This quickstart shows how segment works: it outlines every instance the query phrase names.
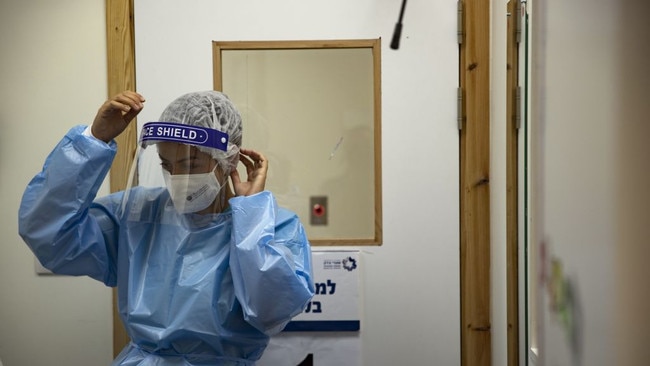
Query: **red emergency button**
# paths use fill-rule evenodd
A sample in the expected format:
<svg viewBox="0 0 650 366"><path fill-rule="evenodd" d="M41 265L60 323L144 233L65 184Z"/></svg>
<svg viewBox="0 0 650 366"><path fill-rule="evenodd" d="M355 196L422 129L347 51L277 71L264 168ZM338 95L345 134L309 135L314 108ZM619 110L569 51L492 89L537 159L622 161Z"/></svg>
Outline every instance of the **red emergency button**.
<svg viewBox="0 0 650 366"><path fill-rule="evenodd" d="M313 207L313 213L315 216L322 217L325 213L325 208L323 205L319 204L315 204Z"/></svg>

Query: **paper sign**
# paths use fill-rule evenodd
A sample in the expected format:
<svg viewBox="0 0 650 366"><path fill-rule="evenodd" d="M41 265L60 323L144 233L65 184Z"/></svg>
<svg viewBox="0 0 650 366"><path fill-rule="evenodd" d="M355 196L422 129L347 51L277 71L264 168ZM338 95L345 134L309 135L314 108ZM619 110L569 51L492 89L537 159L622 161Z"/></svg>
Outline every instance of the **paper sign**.
<svg viewBox="0 0 650 366"><path fill-rule="evenodd" d="M287 326L283 331L359 331L360 327L359 306L359 253L355 251L312 251L312 263L315 287L315 295L303 313L298 315Z"/></svg>

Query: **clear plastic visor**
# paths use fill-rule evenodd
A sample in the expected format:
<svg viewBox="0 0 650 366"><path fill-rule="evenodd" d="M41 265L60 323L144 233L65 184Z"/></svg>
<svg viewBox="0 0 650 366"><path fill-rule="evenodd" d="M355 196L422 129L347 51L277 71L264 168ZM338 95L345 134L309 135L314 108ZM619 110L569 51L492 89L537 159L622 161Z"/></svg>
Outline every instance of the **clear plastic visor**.
<svg viewBox="0 0 650 366"><path fill-rule="evenodd" d="M158 215L169 217L192 214L212 214L222 212L231 192L228 181L229 174L236 168L238 162L239 148L228 141L228 135L217 130L174 123L152 122L144 125L140 137L140 141L133 160L122 204L121 211L129 221L144 221L151 220Z"/></svg>

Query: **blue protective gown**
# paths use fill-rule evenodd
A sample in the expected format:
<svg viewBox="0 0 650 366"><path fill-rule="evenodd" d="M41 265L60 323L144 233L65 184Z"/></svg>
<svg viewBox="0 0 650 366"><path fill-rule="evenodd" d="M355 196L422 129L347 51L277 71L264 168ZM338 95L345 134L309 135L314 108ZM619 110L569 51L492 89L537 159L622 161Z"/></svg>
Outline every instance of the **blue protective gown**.
<svg viewBox="0 0 650 366"><path fill-rule="evenodd" d="M27 186L19 211L19 233L44 266L55 273L71 275L87 275L108 285L118 287L118 308L131 342L114 361L113 365L253 365L261 356L271 335L282 330L292 317L300 313L314 294L310 248L303 227L295 213L277 207L271 192L265 191L252 196L230 198L230 210L212 215L180 215L173 209L166 188L135 188L129 191L124 209L121 208L123 192L96 199L96 194L109 169L116 151L115 142L108 144L82 134L85 126L77 126L70 131L47 158L43 169Z"/></svg>

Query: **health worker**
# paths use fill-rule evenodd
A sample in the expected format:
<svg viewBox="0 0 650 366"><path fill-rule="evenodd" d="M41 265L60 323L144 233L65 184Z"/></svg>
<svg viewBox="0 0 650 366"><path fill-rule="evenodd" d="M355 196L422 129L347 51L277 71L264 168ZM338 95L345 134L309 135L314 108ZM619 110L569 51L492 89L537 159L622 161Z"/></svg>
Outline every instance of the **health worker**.
<svg viewBox="0 0 650 366"><path fill-rule="evenodd" d="M196 92L182 95L164 110L159 121L144 124L127 187L124 191L96 199L96 195L111 166L117 147L114 140L143 108L146 99L136 92L125 91L108 100L100 107L91 127L73 127L48 156L42 169L26 187L19 210L19 233L43 266L55 273L76 276L85 275L118 289L118 311L131 341L114 361L112 365L253 365L261 356L271 336L281 331L292 318L302 312L314 294L310 246L303 227L296 214L278 206L272 193L265 190L268 162L264 155L256 151L242 148L242 120L236 108L224 94L214 91ZM246 177L236 169L240 162Z"/></svg>

